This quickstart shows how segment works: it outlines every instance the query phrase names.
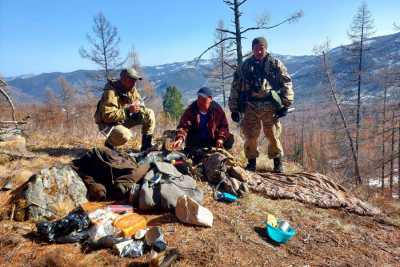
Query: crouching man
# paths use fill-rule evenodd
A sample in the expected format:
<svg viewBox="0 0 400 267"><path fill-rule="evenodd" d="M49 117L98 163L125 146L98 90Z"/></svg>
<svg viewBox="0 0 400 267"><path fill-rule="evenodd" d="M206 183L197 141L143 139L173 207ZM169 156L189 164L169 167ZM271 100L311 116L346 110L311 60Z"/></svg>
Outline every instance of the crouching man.
<svg viewBox="0 0 400 267"><path fill-rule="evenodd" d="M213 100L212 92L208 87L203 87L197 92L198 96L197 100L190 104L183 114L177 127L177 133L174 145L175 148L179 148L185 142L185 150L189 151L201 148L213 147L229 149L232 148L234 142L234 138L232 134L230 134L227 119L224 111L220 105Z"/></svg>
<svg viewBox="0 0 400 267"><path fill-rule="evenodd" d="M97 109L95 115L95 120L102 132L106 134L107 138L104 144L110 148L123 145L132 138L131 128L137 125L142 125L142 138L141 151L145 150L151 147L153 132L155 128L155 116L153 110L145 107L141 102L141 98L139 93L135 86L137 80L142 80L142 77L132 68L121 70L120 80L109 80L105 86L103 95L97 105Z"/></svg>

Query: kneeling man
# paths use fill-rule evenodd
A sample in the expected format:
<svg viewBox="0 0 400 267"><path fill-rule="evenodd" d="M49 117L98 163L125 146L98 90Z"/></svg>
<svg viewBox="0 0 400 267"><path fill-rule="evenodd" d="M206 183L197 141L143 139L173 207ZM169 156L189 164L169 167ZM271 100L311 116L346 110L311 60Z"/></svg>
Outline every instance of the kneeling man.
<svg viewBox="0 0 400 267"><path fill-rule="evenodd" d="M230 134L227 119L224 111L220 105L214 101L211 89L203 87L197 92L198 96L197 100L190 104L183 114L177 127L177 133L174 145L175 148L179 148L185 142L185 149L190 150L200 148L213 147L229 149L232 148L234 142L234 138L232 134Z"/></svg>

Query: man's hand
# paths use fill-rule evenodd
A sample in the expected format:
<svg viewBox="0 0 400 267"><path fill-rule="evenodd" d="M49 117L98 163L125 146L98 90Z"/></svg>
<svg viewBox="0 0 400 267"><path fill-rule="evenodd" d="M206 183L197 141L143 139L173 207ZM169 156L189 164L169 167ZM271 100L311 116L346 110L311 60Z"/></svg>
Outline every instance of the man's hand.
<svg viewBox="0 0 400 267"><path fill-rule="evenodd" d="M138 113L140 110L140 104L134 103L130 105L129 104L128 111L129 109L129 113Z"/></svg>
<svg viewBox="0 0 400 267"><path fill-rule="evenodd" d="M184 141L182 137L178 137L172 144L173 149L178 149L182 146L183 142Z"/></svg>
<svg viewBox="0 0 400 267"><path fill-rule="evenodd" d="M281 108L278 112L277 110L276 116L277 118L281 118L287 115L288 111L288 108L286 107Z"/></svg>
<svg viewBox="0 0 400 267"><path fill-rule="evenodd" d="M216 147L219 148L223 148L223 146L224 140L222 139L217 139L216 143Z"/></svg>
<svg viewBox="0 0 400 267"><path fill-rule="evenodd" d="M239 123L240 121L240 113L238 112L232 112L231 114L231 118L234 122Z"/></svg>

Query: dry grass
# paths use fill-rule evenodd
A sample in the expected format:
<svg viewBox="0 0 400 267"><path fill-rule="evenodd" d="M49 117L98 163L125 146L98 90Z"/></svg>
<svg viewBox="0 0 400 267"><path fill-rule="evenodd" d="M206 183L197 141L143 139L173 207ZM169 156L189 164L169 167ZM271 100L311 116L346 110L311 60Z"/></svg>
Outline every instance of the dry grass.
<svg viewBox="0 0 400 267"><path fill-rule="evenodd" d="M146 214L150 218L155 218L150 225L160 225L163 229L169 246L178 248L183 257L173 266L290 266L318 265L353 266L355 261L360 266L396 266L400 252L398 248L400 233L396 228L376 223L371 218L345 214L340 211L314 208L289 200L271 200L251 194L236 203L230 204L216 202L211 198L212 193L203 182L200 186L205 189L205 205L214 213L214 224L212 228L193 227L179 224L172 214ZM13 266L22 266L28 262L35 266L126 266L133 263L142 264L148 260L148 255L137 259L125 259L117 257L109 250L86 252L79 246L74 244L62 245L46 245L28 234L32 228L32 224L0 221L0 244L2 248L0 254L0 264L9 264ZM267 240L262 228L267 212L289 221L298 231L297 236L286 245L277 246Z"/></svg>

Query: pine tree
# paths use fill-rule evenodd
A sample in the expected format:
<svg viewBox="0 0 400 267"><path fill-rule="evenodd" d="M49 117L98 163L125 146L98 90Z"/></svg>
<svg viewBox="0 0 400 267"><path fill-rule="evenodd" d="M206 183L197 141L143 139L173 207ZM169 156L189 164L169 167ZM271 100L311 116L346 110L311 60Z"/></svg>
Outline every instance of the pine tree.
<svg viewBox="0 0 400 267"><path fill-rule="evenodd" d="M166 90L166 92L163 98L163 109L170 117L174 119L178 119L182 114L184 110L184 107L182 101L182 95L180 91L174 86L169 86Z"/></svg>

